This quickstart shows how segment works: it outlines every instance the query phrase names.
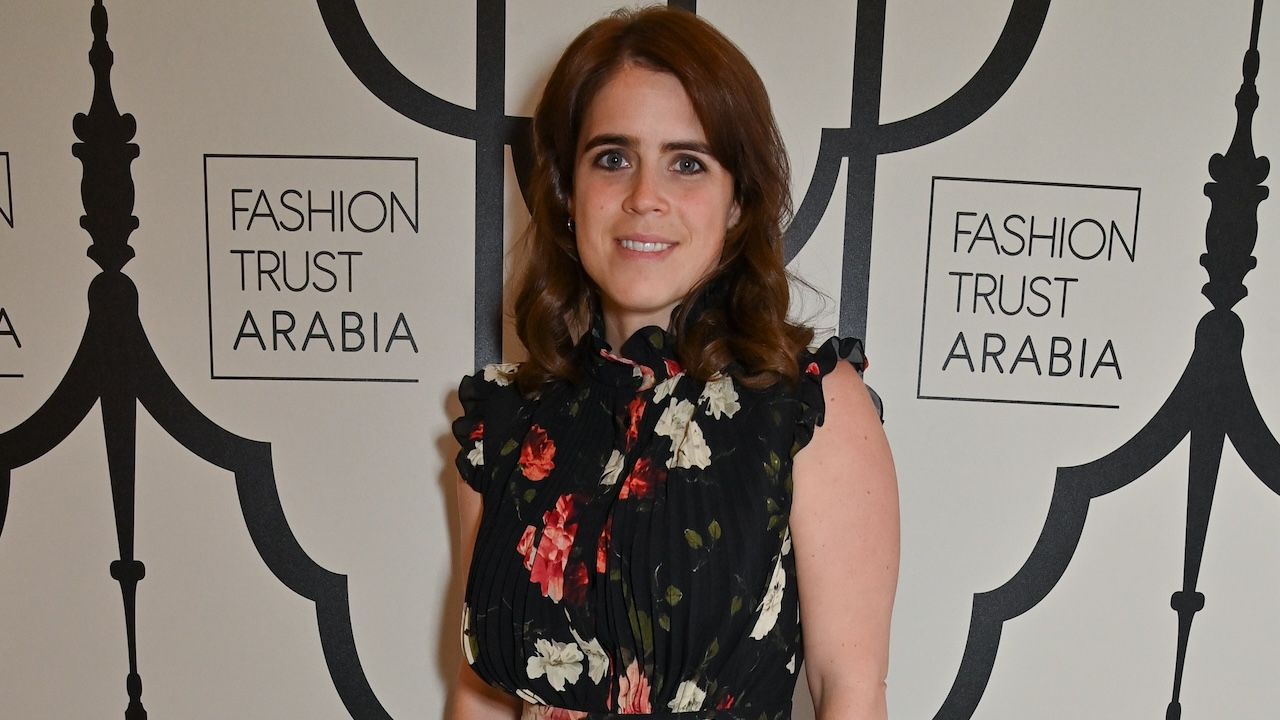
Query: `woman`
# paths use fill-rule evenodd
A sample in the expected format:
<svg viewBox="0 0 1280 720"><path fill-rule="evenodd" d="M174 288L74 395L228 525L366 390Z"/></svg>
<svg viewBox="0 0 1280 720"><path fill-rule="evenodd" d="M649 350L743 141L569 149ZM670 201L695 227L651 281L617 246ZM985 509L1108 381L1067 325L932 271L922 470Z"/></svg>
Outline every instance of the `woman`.
<svg viewBox="0 0 1280 720"><path fill-rule="evenodd" d="M598 720L615 714L698 719L787 718L802 661L819 719L886 718L884 686L898 550L896 489L891 459L876 412L854 366L863 363L857 342L832 340L809 353L812 330L787 322L788 289L780 229L789 212L787 162L762 83L740 50L704 21L684 11L651 8L615 14L590 26L564 51L533 118L536 158L527 256L515 304L517 330L530 355L521 365L493 365L461 382L464 416L458 420L462 560L470 567L461 635L468 666L461 669L452 710L457 720L519 717Z"/></svg>

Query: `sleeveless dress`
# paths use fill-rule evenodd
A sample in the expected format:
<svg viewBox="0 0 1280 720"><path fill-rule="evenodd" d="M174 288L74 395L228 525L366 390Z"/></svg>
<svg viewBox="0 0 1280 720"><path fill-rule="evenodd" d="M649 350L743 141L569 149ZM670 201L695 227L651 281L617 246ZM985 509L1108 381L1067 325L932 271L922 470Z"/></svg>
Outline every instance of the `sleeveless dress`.
<svg viewBox="0 0 1280 720"><path fill-rule="evenodd" d="M516 365L496 364L463 379L458 392L465 412L452 426L461 447L456 463L465 481L483 496L483 513L466 588L461 640L467 662L483 680L524 700L523 720L602 720L623 716L693 720L781 720L790 717L792 696L803 657L794 555L789 530L793 456L808 443L825 410L821 381L845 357L861 371L865 365L859 340L832 338L815 351L802 353L798 388L783 382L764 390L748 390L724 375L704 384L683 373L673 356L671 336L654 326L636 332L615 355L596 327L579 345L586 381L553 383L534 398L522 397L512 379Z"/></svg>

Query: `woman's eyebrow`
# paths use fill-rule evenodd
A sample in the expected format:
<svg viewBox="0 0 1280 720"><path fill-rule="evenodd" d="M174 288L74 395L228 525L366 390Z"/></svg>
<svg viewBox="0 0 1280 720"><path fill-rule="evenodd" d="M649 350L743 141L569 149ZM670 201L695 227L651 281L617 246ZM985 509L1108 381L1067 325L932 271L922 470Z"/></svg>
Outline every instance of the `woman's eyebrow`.
<svg viewBox="0 0 1280 720"><path fill-rule="evenodd" d="M684 151L701 153L710 156L714 156L709 145L705 142L690 140L684 140L680 141L671 141L663 144L662 148L663 152Z"/></svg>
<svg viewBox="0 0 1280 720"><path fill-rule="evenodd" d="M584 144L582 152L586 152L598 147L608 145L630 148L637 144L634 139L629 136L616 134L603 134L592 137Z"/></svg>

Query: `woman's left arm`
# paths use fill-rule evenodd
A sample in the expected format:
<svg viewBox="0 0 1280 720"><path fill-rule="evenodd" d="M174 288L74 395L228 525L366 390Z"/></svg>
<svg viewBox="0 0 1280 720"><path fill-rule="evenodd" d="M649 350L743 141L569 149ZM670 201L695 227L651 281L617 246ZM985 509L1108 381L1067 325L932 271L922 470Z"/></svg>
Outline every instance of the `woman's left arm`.
<svg viewBox="0 0 1280 720"><path fill-rule="evenodd" d="M817 428L810 443L796 456L794 467L794 497L790 520L796 563L808 682L818 720L884 720L887 716L885 695L891 616L898 574L899 552L898 496L892 457L879 418L861 379L850 364L842 362L822 380L826 406L824 425Z"/></svg>

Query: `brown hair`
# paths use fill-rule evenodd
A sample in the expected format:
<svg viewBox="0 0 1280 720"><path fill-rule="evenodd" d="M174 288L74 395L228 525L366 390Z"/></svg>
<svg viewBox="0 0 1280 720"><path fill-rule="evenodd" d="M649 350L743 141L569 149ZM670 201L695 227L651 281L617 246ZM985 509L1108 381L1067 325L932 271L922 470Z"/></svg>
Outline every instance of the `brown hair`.
<svg viewBox="0 0 1280 720"><path fill-rule="evenodd" d="M620 10L586 28L566 49L549 78L533 119L534 170L530 189L532 220L524 238L527 261L518 276L514 309L517 332L529 354L516 379L526 393L555 378L576 380L580 372L573 350L590 326L597 290L578 259L575 238L567 225L579 133L590 102L616 70L629 64L672 74L681 82L707 135L713 156L731 175L741 219L728 231L720 261L705 279L692 289L672 318L676 356L688 373L704 381L727 367L744 386L758 388L798 378L796 355L812 340L812 329L788 322L789 276L783 261L782 227L791 217L788 160L763 83L743 53L711 24L686 11L657 6L636 10ZM697 305L707 306L693 317L689 309Z"/></svg>

